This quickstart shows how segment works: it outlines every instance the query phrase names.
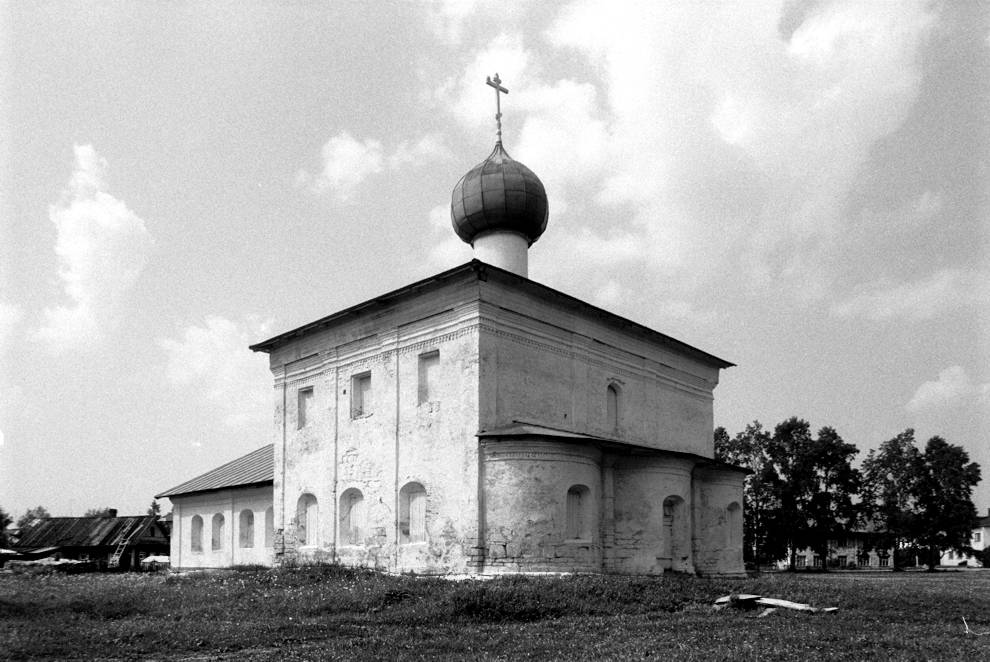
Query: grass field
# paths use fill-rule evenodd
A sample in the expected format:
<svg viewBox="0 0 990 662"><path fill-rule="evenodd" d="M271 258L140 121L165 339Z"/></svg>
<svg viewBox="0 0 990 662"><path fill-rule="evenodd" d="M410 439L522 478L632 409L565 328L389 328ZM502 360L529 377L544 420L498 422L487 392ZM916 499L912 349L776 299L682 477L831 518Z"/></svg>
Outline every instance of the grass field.
<svg viewBox="0 0 990 662"><path fill-rule="evenodd" d="M781 574L742 580L711 580L677 576L646 578L584 576L507 578L484 581L461 581L389 576L328 566L277 571L247 570L180 576L124 574L56 575L0 574L0 659L304 660L309 659L565 659L772 660L990 659L990 636L965 635L962 618L977 632L990 631L990 572ZM753 612L711 609L715 597L735 592L755 593L840 609L834 614L810 614L780 610L761 619Z"/></svg>

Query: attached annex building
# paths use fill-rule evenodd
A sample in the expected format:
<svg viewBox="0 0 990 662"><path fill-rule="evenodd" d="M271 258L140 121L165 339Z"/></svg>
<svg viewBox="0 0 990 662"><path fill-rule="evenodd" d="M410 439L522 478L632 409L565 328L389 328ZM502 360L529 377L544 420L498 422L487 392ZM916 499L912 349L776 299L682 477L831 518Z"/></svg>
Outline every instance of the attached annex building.
<svg viewBox="0 0 990 662"><path fill-rule="evenodd" d="M171 539L170 564L173 569L192 568L218 568L239 565L269 565L273 564L274 534L274 512L272 501L274 462L272 446L270 444L158 494L154 498L169 498L173 506L172 515L173 527Z"/></svg>
<svg viewBox="0 0 990 662"><path fill-rule="evenodd" d="M455 232L473 246L478 259L254 345L251 349L269 354L274 381L275 432L272 453L271 486L226 484L190 493L188 485L163 493L176 503L172 567L212 567L245 561L247 557L205 549L206 531L220 513L224 544L237 545L242 504L251 504L257 546L260 513L272 512L270 552L248 556L259 562L324 560L391 570L449 574L564 571L633 573L692 572L707 574L742 573L742 470L713 460L713 392L727 361L527 278L527 250L547 226L547 198L537 175L507 155L499 141L491 155L466 175L453 191L452 216Z"/></svg>

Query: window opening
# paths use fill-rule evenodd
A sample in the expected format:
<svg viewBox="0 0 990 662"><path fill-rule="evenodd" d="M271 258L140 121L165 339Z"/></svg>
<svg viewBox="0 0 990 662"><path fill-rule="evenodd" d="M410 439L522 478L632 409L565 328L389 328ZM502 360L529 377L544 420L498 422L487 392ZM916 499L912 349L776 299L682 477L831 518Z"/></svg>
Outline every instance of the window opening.
<svg viewBox="0 0 990 662"><path fill-rule="evenodd" d="M420 483L415 482L404 485L400 492L399 543L409 543L424 542L426 538L426 503L427 495L424 487Z"/></svg>
<svg viewBox="0 0 990 662"><path fill-rule="evenodd" d="M683 514L684 504L683 499L678 496L669 496L662 502L661 552L659 556L664 569L675 569L675 560L678 565L682 564L684 558L688 556L686 521Z"/></svg>
<svg viewBox="0 0 990 662"><path fill-rule="evenodd" d="M301 495L297 503L296 522L296 536L300 545L307 546L313 546L318 545L318 503L316 497L308 493Z"/></svg>
<svg viewBox="0 0 990 662"><path fill-rule="evenodd" d="M216 551L222 550L224 545L224 516L221 514L215 514L212 519L211 546L211 550Z"/></svg>
<svg viewBox="0 0 990 662"><path fill-rule="evenodd" d="M245 508L239 515L239 536L238 534L240 548L254 548L254 512Z"/></svg>
<svg viewBox="0 0 990 662"><path fill-rule="evenodd" d="M607 425L609 429L615 431L618 427L619 405L619 388L614 384L608 384L606 395L606 411Z"/></svg>
<svg viewBox="0 0 990 662"><path fill-rule="evenodd" d="M201 516L197 515L192 517L191 526L191 552L202 552L203 538L203 520Z"/></svg>
<svg viewBox="0 0 990 662"><path fill-rule="evenodd" d="M591 515L590 510L591 504L590 489L583 485L575 485L568 489L566 501L566 538L575 539L590 540L592 536L591 527Z"/></svg>
<svg viewBox="0 0 990 662"><path fill-rule="evenodd" d="M351 417L356 418L369 415L371 412L371 372L367 372L353 376L351 386Z"/></svg>
<svg viewBox="0 0 990 662"><path fill-rule="evenodd" d="M438 399L439 387L439 350L435 350L419 356L418 369L418 404L424 404Z"/></svg>
<svg viewBox="0 0 990 662"><path fill-rule="evenodd" d="M729 548L734 548L740 545L742 532L743 528L741 508L738 502L731 502L727 509L727 540Z"/></svg>
<svg viewBox="0 0 990 662"><path fill-rule="evenodd" d="M297 393L297 429L302 429L307 426L310 421L312 414L313 401L314 391L313 387L300 388Z"/></svg>
<svg viewBox="0 0 990 662"><path fill-rule="evenodd" d="M340 543L353 545L360 544L363 538L363 521L364 509L363 496L359 489L352 488L345 491L340 498L339 519Z"/></svg>

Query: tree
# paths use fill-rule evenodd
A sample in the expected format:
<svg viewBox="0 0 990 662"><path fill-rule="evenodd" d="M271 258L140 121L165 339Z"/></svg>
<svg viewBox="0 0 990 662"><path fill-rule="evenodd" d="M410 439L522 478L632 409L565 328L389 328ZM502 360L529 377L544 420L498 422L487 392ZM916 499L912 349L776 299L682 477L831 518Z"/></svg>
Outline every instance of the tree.
<svg viewBox="0 0 990 662"><path fill-rule="evenodd" d="M161 507L157 500L158 499L153 499L147 511L147 515L152 515L156 517L160 517L161 513Z"/></svg>
<svg viewBox="0 0 990 662"><path fill-rule="evenodd" d="M39 506L29 509L18 519L16 524L17 528L23 528L36 519L42 519L52 517L44 506Z"/></svg>
<svg viewBox="0 0 990 662"><path fill-rule="evenodd" d="M731 443L731 440L725 427L719 426L715 428L713 437L715 458L725 462L729 462L729 460L725 458L724 454Z"/></svg>
<svg viewBox="0 0 990 662"><path fill-rule="evenodd" d="M862 465L863 479L861 490L861 499L865 512L866 520L872 524L869 542L874 549L893 549L893 571L901 571L902 555L896 552L913 542L917 509L915 498L922 469L922 457L915 444L914 430L909 428L893 438L882 443L878 449L869 452Z"/></svg>
<svg viewBox="0 0 990 662"><path fill-rule="evenodd" d="M7 513L3 508L0 508L0 548L8 545L6 533L6 529L13 521L12 516Z"/></svg>
<svg viewBox="0 0 990 662"><path fill-rule="evenodd" d="M921 467L915 489L917 512L914 527L914 536L917 542L928 549L927 562L929 570L933 571L943 550L951 549L961 554L970 552L969 543L972 531L977 521L977 511L972 501L972 491L982 478L979 464L969 461L969 456L961 446L952 445L939 436L933 436L927 443L921 459Z"/></svg>
<svg viewBox="0 0 990 662"><path fill-rule="evenodd" d="M100 508L93 508L88 510L84 513L84 517L107 517L112 516L112 509L109 507L102 507Z"/></svg>
<svg viewBox="0 0 990 662"><path fill-rule="evenodd" d="M826 560L829 555L829 541L847 535L858 523L858 508L854 498L859 489L860 475L851 465L852 458L859 452L856 447L843 441L834 429L826 426L819 430L817 437L812 437L810 424L801 418L793 417L776 425L772 436L762 442L767 450L756 481L763 491L765 506L761 526L764 532L764 548L772 559L790 557L790 570L796 569L797 550L810 546L823 560L823 569L827 570Z"/></svg>
<svg viewBox="0 0 990 662"><path fill-rule="evenodd" d="M852 466L852 460L859 452L855 445L844 442L833 428L827 426L820 429L814 442L807 447L807 456L801 459L808 480L804 500L804 514L806 521L806 538L809 545L823 560L822 569L828 571L829 541L846 537L857 525L860 509L854 498L859 492L861 479L860 472Z"/></svg>
<svg viewBox="0 0 990 662"><path fill-rule="evenodd" d="M809 422L793 417L776 426L768 444L767 461L764 471L769 489L775 497L775 503L767 518L767 540L771 548L788 550L791 571L796 569L796 551L810 545L809 523L806 515L809 505L813 477L808 459L813 443Z"/></svg>
<svg viewBox="0 0 990 662"><path fill-rule="evenodd" d="M990 568L990 546L976 552L976 557L980 562L984 568Z"/></svg>

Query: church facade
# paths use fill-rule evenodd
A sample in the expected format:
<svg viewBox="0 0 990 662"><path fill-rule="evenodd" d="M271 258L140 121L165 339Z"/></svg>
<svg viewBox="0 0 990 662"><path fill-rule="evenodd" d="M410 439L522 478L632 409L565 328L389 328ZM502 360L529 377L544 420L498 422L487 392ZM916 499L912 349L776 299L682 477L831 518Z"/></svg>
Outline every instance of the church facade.
<svg viewBox="0 0 990 662"><path fill-rule="evenodd" d="M275 560L328 560L389 570L444 574L560 571L658 573L670 570L711 574L742 573L742 471L712 460L712 398L719 371L730 363L503 269L475 261L253 346L269 354L275 381L274 508Z"/></svg>
<svg viewBox="0 0 990 662"><path fill-rule="evenodd" d="M742 470L713 460L713 393L727 361L529 279L528 250L548 226L548 200L539 177L504 151L500 136L491 154L463 177L453 190L451 212L453 231L474 248L475 260L251 346L268 355L274 380L274 426L268 489L244 466L255 482L241 484L223 467L168 492L182 507L173 544L173 567L206 567L239 558L236 553L208 554L194 551L196 516L201 530L212 509L222 508L232 528L224 534L235 546L238 499L245 498L254 512L265 513L265 539L243 557L279 564L330 561L396 571L438 574L492 574L516 572L577 572L742 574ZM506 93L497 76L489 85ZM257 502L260 489L272 504Z"/></svg>

